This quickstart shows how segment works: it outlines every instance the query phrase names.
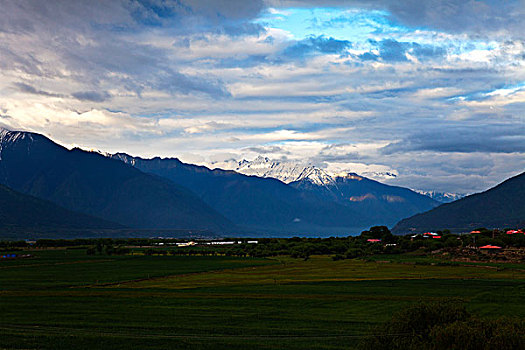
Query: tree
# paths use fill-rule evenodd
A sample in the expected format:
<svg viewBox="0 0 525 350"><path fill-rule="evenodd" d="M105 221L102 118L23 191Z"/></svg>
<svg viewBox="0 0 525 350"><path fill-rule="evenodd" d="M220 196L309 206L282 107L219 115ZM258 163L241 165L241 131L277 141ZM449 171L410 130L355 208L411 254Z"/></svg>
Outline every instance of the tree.
<svg viewBox="0 0 525 350"><path fill-rule="evenodd" d="M475 350L500 350L525 349L525 335L523 331L525 324L524 319L503 317L494 319L483 319L470 315L459 300L449 300L440 302L420 303L407 308L393 315L390 321L372 330L372 334L364 339L359 345L359 349L373 350L445 350L452 349Z"/></svg>

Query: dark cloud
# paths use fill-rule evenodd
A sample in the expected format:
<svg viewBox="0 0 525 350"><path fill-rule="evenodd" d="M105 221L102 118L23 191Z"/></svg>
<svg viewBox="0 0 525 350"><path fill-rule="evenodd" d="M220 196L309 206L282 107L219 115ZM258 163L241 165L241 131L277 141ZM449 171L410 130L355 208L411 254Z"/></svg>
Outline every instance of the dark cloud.
<svg viewBox="0 0 525 350"><path fill-rule="evenodd" d="M324 7L362 8L388 11L395 20L409 27L437 29L452 33L465 33L476 36L499 35L503 34L517 38L525 38L525 0L405 0L401 1L383 0L368 1L364 0L329 0L322 3ZM318 7L320 2L312 0L268 0L268 5L279 8L300 7Z"/></svg>
<svg viewBox="0 0 525 350"><path fill-rule="evenodd" d="M402 152L425 151L429 151L443 153L473 153L477 152L488 153L525 153L525 126L517 127L514 125L494 125L488 126L484 125L482 126L464 126L446 127L442 126L439 128L417 132L406 137L401 141L389 144L382 149L382 153L388 155Z"/></svg>
<svg viewBox="0 0 525 350"><path fill-rule="evenodd" d="M188 16L207 16L209 11L216 11L217 18L224 18L224 23L230 26L235 25L227 20L239 18L236 13L226 13L233 10L231 4L221 9L219 3L202 1L197 1L184 5L177 1L102 1L94 3L78 0L61 0L45 2L28 0L14 1L0 0L0 6L9 16L0 16L0 32L8 33L0 43L0 68L11 71L22 71L36 78L56 79L60 78L73 79L84 86L84 90L73 94L75 98L86 101L101 102L107 100L109 96L95 92L101 83L125 89L140 94L147 89L159 89L172 94L179 93L187 94L196 93L219 97L229 96L229 93L220 80L210 76L206 77L181 73L173 61L172 50L138 42L129 39L131 35L141 35L147 33L148 28L137 22L133 11L142 11L144 16L177 19L180 13L190 14L180 21L191 21ZM18 89L28 93L52 96L65 96L66 92L49 93L27 86L19 85ZM249 10L242 10L243 6L253 6L239 4L239 11L248 15ZM191 26L182 25L180 31L191 30ZM23 45L17 38L18 34L24 36ZM66 77L63 72L69 72Z"/></svg>
<svg viewBox="0 0 525 350"><path fill-rule="evenodd" d="M445 48L436 46L428 45L423 45L413 42L400 42L393 39L385 39L379 42L370 39L369 43L379 50L379 54L371 52L367 52L358 56L361 60L380 60L388 62L397 62L408 61L407 54L409 54L419 59L424 58L442 57L447 53Z"/></svg>
<svg viewBox="0 0 525 350"><path fill-rule="evenodd" d="M216 67L225 68L247 68L256 66L265 63L269 63L276 62L276 60L272 58L268 57L268 55L260 54L262 55L243 55L240 57L231 57L223 58L219 59L214 62Z"/></svg>
<svg viewBox="0 0 525 350"><path fill-rule="evenodd" d="M320 53L321 54L343 54L347 49L351 47L351 42L344 40L338 40L331 37L327 38L324 36L319 36L315 37L310 37L295 43L287 47L283 52L285 56L294 57L303 57L310 54Z"/></svg>
<svg viewBox="0 0 525 350"><path fill-rule="evenodd" d="M371 98L378 99L387 98L398 97L403 94L412 93L413 93L418 90L418 88L414 86L410 86L412 87L401 88L389 89L384 89L367 93L366 92L366 96Z"/></svg>
<svg viewBox="0 0 525 350"><path fill-rule="evenodd" d="M32 94L45 96L54 97L64 97L64 95L54 93L38 89L28 84L19 82L20 83L13 83L16 88L16 89L22 92Z"/></svg>
<svg viewBox="0 0 525 350"><path fill-rule="evenodd" d="M265 8L265 4L263 0L253 0L249 1L239 0L184 0L180 1L173 1L176 3L180 3L184 6L190 9L192 14L203 16L209 19L214 19L218 21L225 20L241 20L254 18Z"/></svg>
<svg viewBox="0 0 525 350"><path fill-rule="evenodd" d="M133 18L141 24L156 27L169 27L180 33L200 32L207 31L235 36L249 34L255 34L265 31L261 25L250 23L264 8L264 2L260 0L245 1L239 0L133 0L124 4L130 11Z"/></svg>
<svg viewBox="0 0 525 350"><path fill-rule="evenodd" d="M385 39L379 43L375 42L371 42L378 46L380 51L377 57L385 61L407 61L406 53L408 49L408 43L401 43L395 40L391 39Z"/></svg>
<svg viewBox="0 0 525 350"><path fill-rule="evenodd" d="M260 146L258 147L251 147L245 148L246 151L251 152L262 154L282 153L289 154L291 153L287 151L285 151L282 147L276 146Z"/></svg>
<svg viewBox="0 0 525 350"><path fill-rule="evenodd" d="M76 92L72 94L73 97L79 100L84 101L99 102L103 102L108 100L112 97L111 96L108 92L102 91L103 92L93 91L79 91L81 92Z"/></svg>
<svg viewBox="0 0 525 350"><path fill-rule="evenodd" d="M56 0L52 1L24 0L15 1L7 0L0 0L1 11L10 15L0 17L0 31L9 32L36 32L42 28L41 23L45 23L51 19L55 21L57 27L62 26L77 26L80 32L94 27L122 31L131 30L143 25L157 27L168 26L181 32L221 26L230 26L243 23L256 17L265 6L262 0L245 1L241 0L100 0L95 2L83 0ZM23 13L33 17L24 17Z"/></svg>
<svg viewBox="0 0 525 350"><path fill-rule="evenodd" d="M487 0L483 1L467 0L407 0L405 1L396 1L388 3L388 9L399 21L410 26L431 28L456 33L468 33L476 35L484 35L493 32L504 31L522 37L525 32L525 17L524 2L520 0Z"/></svg>
<svg viewBox="0 0 525 350"><path fill-rule="evenodd" d="M203 77L185 75L174 71L167 70L159 76L157 80L153 82L152 87L159 90L174 93L179 92L185 94L189 94L193 92L197 92L206 94L216 98L222 98L231 96L230 92L229 92L220 80Z"/></svg>
<svg viewBox="0 0 525 350"><path fill-rule="evenodd" d="M265 33L266 29L261 24L253 23L236 23L232 24L227 24L217 29L215 32L221 34L225 34L229 36L234 37L244 35L261 35Z"/></svg>

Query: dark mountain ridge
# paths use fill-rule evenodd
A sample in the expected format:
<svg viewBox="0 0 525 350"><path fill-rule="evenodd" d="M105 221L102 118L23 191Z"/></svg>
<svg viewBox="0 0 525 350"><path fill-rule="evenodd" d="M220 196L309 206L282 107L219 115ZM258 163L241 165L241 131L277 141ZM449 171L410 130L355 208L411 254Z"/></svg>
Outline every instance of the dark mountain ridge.
<svg viewBox="0 0 525 350"><path fill-rule="evenodd" d="M379 224L390 226L394 224L402 218L424 211L431 209L440 204L437 201L406 188L388 185L360 176L354 173L349 173L345 176L340 176L334 177L334 182L329 184L321 185L315 184L305 179L290 183L292 187L315 194L319 199L332 200L340 204L350 207L361 215L368 217L370 221Z"/></svg>
<svg viewBox="0 0 525 350"><path fill-rule="evenodd" d="M61 207L51 202L17 192L5 186L0 185L0 230L3 236L10 234L21 232L32 233L51 232L71 230L123 229L124 226L88 215L71 211Z"/></svg>
<svg viewBox="0 0 525 350"><path fill-rule="evenodd" d="M163 177L189 189L195 193L208 204L232 221L249 230L263 233L340 234L352 234L369 224L360 218L350 209L333 202L327 201L320 203L314 198L285 184L278 180L244 175L232 171L216 169L212 170L206 167L183 163L175 158L163 158L143 159L139 157L134 157L121 153L111 156L138 168L142 171Z"/></svg>
<svg viewBox="0 0 525 350"><path fill-rule="evenodd" d="M340 186L344 188L348 197L352 196L350 192L357 196L369 194L371 189L383 202L392 204L377 204L378 200L353 202L341 196L339 188L323 188L306 181L287 184L275 179L244 175L233 171L215 169L183 163L176 158L159 158L145 159L120 153L111 156L132 165L145 172L152 173L170 180L191 190L212 207L231 220L246 228L271 232L312 234L351 234L358 233L363 229L376 224L393 224L403 217L434 207L438 203L427 197L417 194L407 189L390 186L362 178L354 182L350 179L341 179ZM405 208L394 208L401 203Z"/></svg>
<svg viewBox="0 0 525 350"><path fill-rule="evenodd" d="M99 154L78 149L69 150L38 134L25 132L16 132L0 130L0 183L20 192L53 202L65 208L97 217L133 228L148 229L193 229L217 231L232 229L234 225L186 189L160 177L144 173L135 168L116 160L110 159Z"/></svg>
<svg viewBox="0 0 525 350"><path fill-rule="evenodd" d="M484 192L471 195L450 203L444 204L427 212L415 215L409 218L402 220L393 228L393 232L400 234L405 233L448 229L454 232L467 232L478 227L496 228L514 227L525 224L525 172L505 181L498 185Z"/></svg>

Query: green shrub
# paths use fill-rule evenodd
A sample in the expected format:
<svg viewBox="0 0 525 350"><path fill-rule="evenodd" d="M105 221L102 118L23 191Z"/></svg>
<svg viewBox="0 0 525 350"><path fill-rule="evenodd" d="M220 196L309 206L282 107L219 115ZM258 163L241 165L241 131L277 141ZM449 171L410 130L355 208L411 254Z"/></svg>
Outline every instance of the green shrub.
<svg viewBox="0 0 525 350"><path fill-rule="evenodd" d="M456 300L450 300L443 302L420 303L407 308L393 315L390 321L371 330L371 335L363 339L358 348L362 350L448 350L452 349L471 350L502 350L525 349L525 323L524 319L502 317L495 319L483 319L471 316L466 310L463 304Z"/></svg>

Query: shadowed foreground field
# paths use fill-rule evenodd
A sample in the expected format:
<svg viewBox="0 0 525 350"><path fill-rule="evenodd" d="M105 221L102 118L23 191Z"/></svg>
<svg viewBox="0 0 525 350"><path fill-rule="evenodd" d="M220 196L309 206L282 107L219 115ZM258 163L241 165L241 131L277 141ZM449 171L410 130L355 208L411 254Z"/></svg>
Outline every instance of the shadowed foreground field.
<svg viewBox="0 0 525 350"><path fill-rule="evenodd" d="M0 262L0 348L92 349L97 348L128 349L132 348L223 349L326 349L353 348L372 326L385 321L395 312L420 300L439 300L454 297L463 298L469 310L485 317L494 317L502 315L525 317L525 273L522 266L499 267L418 265L396 262L348 260L334 261L329 257L316 256L306 261L291 258L263 259L221 257L129 256L87 256L84 250L69 249L31 252L35 258Z"/></svg>

